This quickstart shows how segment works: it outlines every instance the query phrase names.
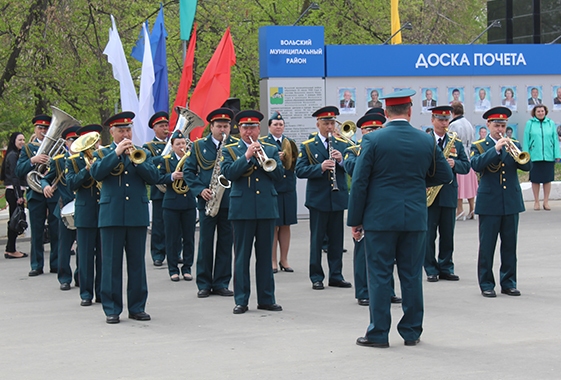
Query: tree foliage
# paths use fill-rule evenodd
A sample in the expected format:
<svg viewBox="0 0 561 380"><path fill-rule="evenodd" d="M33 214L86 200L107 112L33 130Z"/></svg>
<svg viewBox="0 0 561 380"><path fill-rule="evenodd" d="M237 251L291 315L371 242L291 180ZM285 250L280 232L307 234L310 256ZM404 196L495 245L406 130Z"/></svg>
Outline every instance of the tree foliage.
<svg viewBox="0 0 561 380"><path fill-rule="evenodd" d="M1 0L0 8L4 17L0 21L0 139L5 142L11 132L17 130L24 131L28 137L31 132L30 120L37 113L50 113L50 105L57 106L84 123L101 123L119 108L119 87L112 75L112 69L103 52L108 40L108 31L111 24L110 15L114 14L125 52L128 56L138 37L142 22L148 18L152 26L160 8L160 2L152 0L130 0L125 2L113 0ZM193 88L203 72L226 28L230 26L238 62L232 69L232 82L231 95L241 99L242 107L259 108L259 67L258 34L259 27L267 25L292 25L310 4L310 0L199 0L196 18L198 25ZM486 25L486 0L402 0L400 6L401 22L411 21L414 30L403 32L403 44L463 44L476 37ZM390 1L373 0L319 0L320 10L312 11L302 18L298 25L324 25L326 44L380 44L390 36ZM183 50L179 26L179 0L171 0L163 3L168 37L167 46L171 104L176 95L183 65ZM135 84L139 85L141 64L129 57L128 61Z"/></svg>

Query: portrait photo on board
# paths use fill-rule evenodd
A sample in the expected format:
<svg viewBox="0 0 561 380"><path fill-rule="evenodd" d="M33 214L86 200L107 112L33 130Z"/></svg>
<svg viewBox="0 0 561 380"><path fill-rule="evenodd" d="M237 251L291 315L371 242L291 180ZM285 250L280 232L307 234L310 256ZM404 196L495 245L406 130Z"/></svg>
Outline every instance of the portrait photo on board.
<svg viewBox="0 0 561 380"><path fill-rule="evenodd" d="M352 113L352 114L356 113L356 88L339 88L338 93L340 113Z"/></svg>
<svg viewBox="0 0 561 380"><path fill-rule="evenodd" d="M532 110L535 105L539 105L543 104L543 100L542 102L543 97L542 86L528 86L527 89L528 105L527 109L528 111Z"/></svg>
<svg viewBox="0 0 561 380"><path fill-rule="evenodd" d="M561 110L561 86L552 85L552 89L553 101L553 105L552 109L555 110Z"/></svg>
<svg viewBox="0 0 561 380"><path fill-rule="evenodd" d="M464 104L464 87L448 87L448 100L449 104L451 104L455 101L459 101L460 103Z"/></svg>
<svg viewBox="0 0 561 380"><path fill-rule="evenodd" d="M476 133L475 134L475 140L478 141L486 138L489 132L489 131L486 126L487 125L476 125L475 128Z"/></svg>
<svg viewBox="0 0 561 380"><path fill-rule="evenodd" d="M383 107L383 103L379 98L384 95L383 94L383 88L366 88L367 109L374 108L372 107L376 107L378 108Z"/></svg>
<svg viewBox="0 0 561 380"><path fill-rule="evenodd" d="M510 139L517 140L517 130L518 124L510 124L512 125L507 125L506 132L506 136L510 138Z"/></svg>
<svg viewBox="0 0 561 380"><path fill-rule="evenodd" d="M515 86L502 86L501 89L501 104L506 107L510 109L512 111L517 111L517 87Z"/></svg>
<svg viewBox="0 0 561 380"><path fill-rule="evenodd" d="M434 129L433 125L428 125L426 126L421 126L421 130L428 134L430 134Z"/></svg>
<svg viewBox="0 0 561 380"><path fill-rule="evenodd" d="M485 112L491 108L491 92L490 87L475 87L474 92L474 96L475 112Z"/></svg>
<svg viewBox="0 0 561 380"><path fill-rule="evenodd" d="M435 87L432 87L428 88L421 88L421 94L422 98L421 107L421 111L424 113L428 113L432 112L429 109L433 107L436 107L438 103L437 92L437 88Z"/></svg>

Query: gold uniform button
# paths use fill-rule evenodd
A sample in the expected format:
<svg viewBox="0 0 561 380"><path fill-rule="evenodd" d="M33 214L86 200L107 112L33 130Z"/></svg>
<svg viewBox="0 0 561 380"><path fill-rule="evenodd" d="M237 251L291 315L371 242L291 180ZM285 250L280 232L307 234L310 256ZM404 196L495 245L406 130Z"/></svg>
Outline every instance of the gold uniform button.
<svg viewBox="0 0 561 380"><path fill-rule="evenodd" d="M124 174L128 174L128 171L125 171ZM504 167L504 164L503 165Z"/></svg>
<svg viewBox="0 0 561 380"><path fill-rule="evenodd" d="M256 191L256 194L260 194L260 192L258 191Z"/></svg>
<svg viewBox="0 0 561 380"><path fill-rule="evenodd" d="M256 182L260 181L259 180L259 178L256 178Z"/></svg>
<svg viewBox="0 0 561 380"><path fill-rule="evenodd" d="M505 179L503 179L503 182L507 180Z"/></svg>
<svg viewBox="0 0 561 380"><path fill-rule="evenodd" d="M284 175L284 178L286 178L286 175Z"/></svg>
<svg viewBox="0 0 561 380"><path fill-rule="evenodd" d="M185 197L188 195L184 194L184 198Z"/></svg>
<svg viewBox="0 0 561 380"><path fill-rule="evenodd" d="M257 170L257 167L255 165L254 170Z"/></svg>
<svg viewBox="0 0 561 380"><path fill-rule="evenodd" d="M504 167L505 165L503 162L502 166Z"/></svg>
<svg viewBox="0 0 561 380"><path fill-rule="evenodd" d="M504 189L506 189L506 186L503 186Z"/></svg>
<svg viewBox="0 0 561 380"><path fill-rule="evenodd" d="M127 183L126 186L127 187L130 185Z"/></svg>
<svg viewBox="0 0 561 380"><path fill-rule="evenodd" d="M126 200L129 200L129 197L127 195Z"/></svg>
<svg viewBox="0 0 561 380"><path fill-rule="evenodd" d="M505 171L502 171L502 174L505 174Z"/></svg>

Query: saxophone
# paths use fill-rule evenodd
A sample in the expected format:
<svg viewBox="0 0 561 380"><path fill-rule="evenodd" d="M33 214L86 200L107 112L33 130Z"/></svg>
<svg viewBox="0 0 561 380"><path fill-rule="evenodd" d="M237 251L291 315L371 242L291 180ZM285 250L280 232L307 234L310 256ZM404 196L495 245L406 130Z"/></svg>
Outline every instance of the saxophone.
<svg viewBox="0 0 561 380"><path fill-rule="evenodd" d="M443 185L436 186L430 187L426 189L427 196L427 207L430 207L436 198ZM449 141L443 150L443 154L446 160L449 158L452 148L457 138L457 132L452 132L449 136Z"/></svg>
<svg viewBox="0 0 561 380"><path fill-rule="evenodd" d="M225 176L220 174L220 163L222 159L222 150L221 148L222 144L220 144L219 148L218 148L212 175L210 185L209 183L209 188L212 194L211 199L206 202L205 209L205 214L210 217L214 217L218 214L220 207L221 201L225 190L231 187L231 183ZM224 132L222 135L222 142L226 142L226 135Z"/></svg>

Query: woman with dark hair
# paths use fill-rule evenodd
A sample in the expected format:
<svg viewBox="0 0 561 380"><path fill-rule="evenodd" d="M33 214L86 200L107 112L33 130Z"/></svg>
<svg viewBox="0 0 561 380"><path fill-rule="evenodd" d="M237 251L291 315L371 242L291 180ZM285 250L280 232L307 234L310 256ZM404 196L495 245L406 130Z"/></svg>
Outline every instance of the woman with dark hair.
<svg viewBox="0 0 561 380"><path fill-rule="evenodd" d="M8 146L5 157L3 161L0 175L0 179L3 180L6 188L5 196L9 206L9 210L10 218L15 211L17 206L23 204L24 200L23 196L25 191L26 181L17 177L15 173L17 162L22 148L25 144L25 136L20 132L14 132L10 137ZM16 243L17 233L8 228L8 240L5 253L5 258L11 259L27 257L29 255L16 251Z"/></svg>
<svg viewBox="0 0 561 380"><path fill-rule="evenodd" d="M543 204L544 210L550 210L548 201L551 188L551 183L554 179L554 168L555 160L561 157L557 134L557 128L554 122L545 116L549 113L546 105L536 105L531 112L532 118L526 124L524 132L524 147L530 154L533 166L530 172L530 180L532 187L534 198L534 210L540 210L539 196L540 184L543 184L544 193Z"/></svg>

